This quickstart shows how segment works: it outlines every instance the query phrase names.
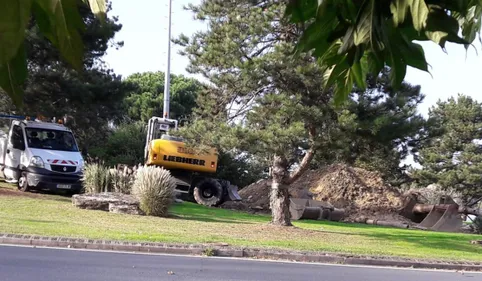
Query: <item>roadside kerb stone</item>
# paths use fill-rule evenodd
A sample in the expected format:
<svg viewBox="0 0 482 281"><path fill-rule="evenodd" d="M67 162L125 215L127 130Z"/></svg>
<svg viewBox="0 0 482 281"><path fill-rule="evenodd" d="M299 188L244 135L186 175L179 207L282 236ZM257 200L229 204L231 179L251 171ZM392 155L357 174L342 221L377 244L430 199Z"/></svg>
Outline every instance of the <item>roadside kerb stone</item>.
<svg viewBox="0 0 482 281"><path fill-rule="evenodd" d="M436 269L466 271L482 271L482 264L474 262L453 262L429 260L421 260L393 257L369 256L303 251L295 251L232 247L226 244L177 244L145 242L134 242L106 240L81 239L62 237L48 237L32 235L4 234L0 233L0 244L21 245L44 247L50 247L73 248L97 250L106 250L130 252L137 252L167 254L193 255L198 256L204 255L209 251L213 256L246 258L303 262L377 266L418 268L425 269Z"/></svg>

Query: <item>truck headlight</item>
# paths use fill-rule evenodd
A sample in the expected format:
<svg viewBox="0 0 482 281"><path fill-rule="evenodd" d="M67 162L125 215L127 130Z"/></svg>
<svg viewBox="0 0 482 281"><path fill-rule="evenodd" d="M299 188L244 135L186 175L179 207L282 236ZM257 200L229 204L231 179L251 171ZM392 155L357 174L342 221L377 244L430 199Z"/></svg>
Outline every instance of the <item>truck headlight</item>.
<svg viewBox="0 0 482 281"><path fill-rule="evenodd" d="M79 170L82 174L84 172L85 168L85 162L82 158L79 162Z"/></svg>
<svg viewBox="0 0 482 281"><path fill-rule="evenodd" d="M44 168L44 163L41 157L37 156L33 156L30 161L30 162L29 166L33 167Z"/></svg>

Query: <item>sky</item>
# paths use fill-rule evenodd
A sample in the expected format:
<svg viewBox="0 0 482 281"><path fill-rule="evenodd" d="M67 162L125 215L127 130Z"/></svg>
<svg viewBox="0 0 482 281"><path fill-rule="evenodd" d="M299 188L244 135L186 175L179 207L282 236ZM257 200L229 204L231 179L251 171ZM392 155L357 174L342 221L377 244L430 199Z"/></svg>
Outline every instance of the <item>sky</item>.
<svg viewBox="0 0 482 281"><path fill-rule="evenodd" d="M120 22L123 26L114 39L124 41L124 46L118 50L109 49L105 60L113 70L124 77L137 72L154 71L165 71L166 67L167 52L168 0L138 0L134 1L124 0L112 0L112 9L110 16L118 16ZM461 46L447 44L446 54L436 43L424 42L423 45L427 60L430 65L430 74L409 67L405 80L412 84L421 85L422 93L426 95L425 100L418 110L426 116L428 109L440 99L444 100L459 93L469 95L482 101L482 91L479 86L482 81L482 47L478 42L475 49L479 52L478 56L474 48L470 48L468 52ZM182 33L189 36L198 31L207 30L206 24L193 19L193 14L188 11L183 10L183 6L191 4L199 4L202 0L172 0L172 38L176 37ZM191 76L185 69L188 64L188 59L178 54L179 47L171 43L171 74Z"/></svg>

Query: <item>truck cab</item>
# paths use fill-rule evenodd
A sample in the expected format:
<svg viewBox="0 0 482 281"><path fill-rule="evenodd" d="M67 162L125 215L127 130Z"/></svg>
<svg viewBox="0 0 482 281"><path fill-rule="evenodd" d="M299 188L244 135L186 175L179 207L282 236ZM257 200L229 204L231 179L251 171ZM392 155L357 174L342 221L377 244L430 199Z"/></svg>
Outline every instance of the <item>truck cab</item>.
<svg viewBox="0 0 482 281"><path fill-rule="evenodd" d="M80 152L74 136L70 129L61 124L49 122L22 120L12 120L8 134L0 135L0 171L4 172L0 174L9 182L17 184L19 190L26 191L34 189L40 190L45 189L53 191L57 191L61 190L70 193L79 193L82 188L81 179L84 165L84 161Z"/></svg>

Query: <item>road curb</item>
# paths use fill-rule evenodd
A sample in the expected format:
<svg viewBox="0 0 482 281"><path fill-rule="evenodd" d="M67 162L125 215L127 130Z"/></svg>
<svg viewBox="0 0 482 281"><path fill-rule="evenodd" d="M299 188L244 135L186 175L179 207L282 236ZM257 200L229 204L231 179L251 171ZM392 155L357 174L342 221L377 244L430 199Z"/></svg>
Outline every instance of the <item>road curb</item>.
<svg viewBox="0 0 482 281"><path fill-rule="evenodd" d="M192 255L198 256L207 255L224 257L280 260L301 262L324 263L351 265L382 266L427 269L453 270L460 271L478 271L482 272L482 264L469 262L454 262L427 260L419 260L389 257L361 256L318 252L300 251L285 251L269 249L243 248L230 247L229 245L220 243L214 244L174 244L168 243L134 242L107 240L82 239L62 237L52 237L32 235L4 234L0 233L0 244L9 245L19 245L45 247L52 247L118 251L129 252L169 254Z"/></svg>

